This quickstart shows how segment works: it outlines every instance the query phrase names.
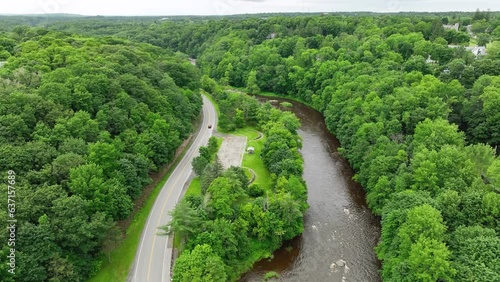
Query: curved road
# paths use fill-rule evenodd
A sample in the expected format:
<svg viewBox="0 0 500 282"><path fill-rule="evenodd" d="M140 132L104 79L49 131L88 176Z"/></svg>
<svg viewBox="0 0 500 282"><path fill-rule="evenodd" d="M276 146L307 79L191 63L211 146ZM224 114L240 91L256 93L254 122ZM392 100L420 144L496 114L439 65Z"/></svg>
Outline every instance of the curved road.
<svg viewBox="0 0 500 282"><path fill-rule="evenodd" d="M203 120L201 128L192 144L183 158L174 170L166 182L156 200L144 228L139 247L137 251L135 260L130 273L128 281L139 282L165 282L170 281L170 270L172 251L172 238L155 235L159 232L158 227L167 224L170 220L168 213L174 208L181 195L184 186L192 171L191 160L199 154L198 150L200 146L206 146L214 128L216 128L217 117L214 105L203 95ZM213 125L212 129L208 129L209 124Z"/></svg>

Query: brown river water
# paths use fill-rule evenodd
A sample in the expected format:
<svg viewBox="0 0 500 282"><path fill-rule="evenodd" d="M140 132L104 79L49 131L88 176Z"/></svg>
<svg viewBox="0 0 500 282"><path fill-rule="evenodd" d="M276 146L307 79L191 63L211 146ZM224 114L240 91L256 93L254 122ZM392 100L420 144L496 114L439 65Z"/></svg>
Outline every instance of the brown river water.
<svg viewBox="0 0 500 282"><path fill-rule="evenodd" d="M301 281L314 282L331 281L335 282L350 281L381 281L379 273L380 263L376 257L374 250L380 236L380 224L379 219L371 213L366 204L364 189L352 179L353 172L347 161L338 154L339 141L327 130L321 113L302 104L284 99L271 98L280 102L286 101L294 104L291 109L300 119L302 124L299 133L303 140L303 147L301 151L304 159L304 177L308 187L308 202L310 207L305 215L305 229L302 235L284 244L281 249L275 251L273 258L260 261L255 264L252 270L241 277L240 282L247 282L262 281L266 272L273 271L279 273L280 277L273 281ZM260 97L259 100L264 101L269 98Z"/></svg>

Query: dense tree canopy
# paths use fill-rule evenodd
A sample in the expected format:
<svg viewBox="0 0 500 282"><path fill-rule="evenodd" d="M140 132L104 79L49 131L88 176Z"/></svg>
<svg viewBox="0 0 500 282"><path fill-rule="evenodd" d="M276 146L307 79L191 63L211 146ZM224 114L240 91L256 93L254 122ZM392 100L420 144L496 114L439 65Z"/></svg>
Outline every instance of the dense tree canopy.
<svg viewBox="0 0 500 282"><path fill-rule="evenodd" d="M434 13L387 15L351 14L208 18L173 18L165 21L154 18L89 18L46 22L50 29L92 35L100 38L83 38L14 24L38 25L40 20L4 19L6 31L0 35L0 60L8 61L0 72L0 171L13 169L27 177L18 186L27 191L20 214L27 221L25 236L47 232L47 228L61 230L63 235L49 236L43 249L57 249L53 256L37 256L28 251L21 251L37 280L61 279L78 281L96 268L92 260L108 220L123 218L130 209L129 200L137 196L147 180L147 172L171 160L173 153L190 128L190 122L198 113L201 100L195 89L200 86L217 98L221 112L220 127L229 131L247 124L258 126L268 136L262 156L268 170L275 175L275 198L269 198L257 187L244 187L234 176L225 176L218 164L198 159L193 165L201 176L202 192L215 200L205 205L204 199L190 199L186 214L208 222L203 230L185 232L187 250L180 257L188 280L204 274L196 270L205 265L193 258L205 254L211 258L210 263L223 261L227 271L240 259L234 248L248 239L279 242L300 233L305 187L297 177L303 172L296 132L298 125L295 119L234 91L224 91L219 85L244 89L251 93L268 92L300 100L323 112L328 128L342 143L341 153L356 171L355 179L366 189L369 208L382 218L382 236L376 251L382 262L382 278L389 281L499 281L498 242L500 227L500 163L496 157L500 143L500 21L497 13L478 11L474 13ZM102 209L88 205L109 200L109 193L115 193L122 199ZM476 55L466 49L471 44L486 44L487 54ZM85 224L61 221L66 216L64 207L79 210L72 218ZM150 45L134 43L110 35L151 44L189 55L175 54ZM196 59L203 76L187 63L188 55ZM443 24L461 24L458 31L443 28ZM214 236L229 237L224 246L215 241ZM56 264L67 266L52 272ZM227 195L228 189L235 189L235 195ZM90 170L97 174L85 179Z"/></svg>
<svg viewBox="0 0 500 282"><path fill-rule="evenodd" d="M96 39L38 29L26 29L21 37L16 31L0 35L0 49L8 52L7 62L0 70L0 149L0 170L3 176L8 169L17 173L18 231L18 268L14 277L14 281L84 281L98 270L101 246L106 245L105 238L115 221L127 218L133 208L133 201L150 181L149 173L170 162L178 146L191 130L191 124L201 109L201 98L197 91L199 76L197 69L186 63L184 57L147 44L138 44L115 38ZM13 277L1 266L1 277ZM7 194L5 184L1 189Z"/></svg>

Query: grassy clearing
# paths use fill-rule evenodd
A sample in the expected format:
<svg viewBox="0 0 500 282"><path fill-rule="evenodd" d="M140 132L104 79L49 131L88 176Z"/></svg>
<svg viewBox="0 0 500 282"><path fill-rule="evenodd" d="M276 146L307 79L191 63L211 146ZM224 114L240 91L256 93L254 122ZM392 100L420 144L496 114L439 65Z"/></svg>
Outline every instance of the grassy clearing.
<svg viewBox="0 0 500 282"><path fill-rule="evenodd" d="M126 236L118 248L111 252L109 262L107 258L103 258L100 270L89 282L127 281L126 280L135 256L142 232L144 228L146 221L155 201L163 186L179 162L184 156L191 144L189 144L181 155L171 167L167 174L163 177L153 190L144 205L135 216L132 222L126 232Z"/></svg>
<svg viewBox="0 0 500 282"><path fill-rule="evenodd" d="M191 182L189 186L186 191L185 196L197 196L201 195L201 184L200 179L199 177L195 177Z"/></svg>
<svg viewBox="0 0 500 282"><path fill-rule="evenodd" d="M255 129L252 127L243 127L245 128L238 129L230 133L232 134L241 136L245 136L247 137L249 141L251 141L259 137L259 132Z"/></svg>
<svg viewBox="0 0 500 282"><path fill-rule="evenodd" d="M248 154L246 151L244 154L242 166L250 168L254 170L256 174L256 178L253 184L256 184L267 190L271 189L272 180L271 175L265 166L263 161L260 157L260 154L264 146L266 140L265 136L258 140L252 140L259 136L259 133L252 127L247 127L234 131L234 135L246 136L248 138L247 147L251 146L255 148L255 154Z"/></svg>

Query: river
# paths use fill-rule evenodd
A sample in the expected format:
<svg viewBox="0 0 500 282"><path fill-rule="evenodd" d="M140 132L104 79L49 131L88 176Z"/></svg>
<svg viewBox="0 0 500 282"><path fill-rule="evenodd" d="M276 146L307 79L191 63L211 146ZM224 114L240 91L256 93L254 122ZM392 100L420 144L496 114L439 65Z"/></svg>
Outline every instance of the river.
<svg viewBox="0 0 500 282"><path fill-rule="evenodd" d="M347 161L338 154L339 141L327 130L321 113L302 104L284 99L271 98L280 102L287 101L294 105L290 109L298 116L302 123L299 133L303 140L303 147L301 151L304 158L304 177L308 187L308 202L310 206L305 216L305 229L302 235L286 243L274 253L273 259L267 259L257 262L251 271L247 273L241 278L240 282L246 282L263 281L264 274L269 271L274 271L280 274L278 281L303 281L314 282L331 281L335 282L350 281L381 281L379 273L380 263L376 257L374 250L380 236L380 223L378 218L373 215L366 205L364 189L352 180L353 172ZM259 100L264 101L269 98L260 97Z"/></svg>

